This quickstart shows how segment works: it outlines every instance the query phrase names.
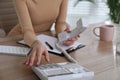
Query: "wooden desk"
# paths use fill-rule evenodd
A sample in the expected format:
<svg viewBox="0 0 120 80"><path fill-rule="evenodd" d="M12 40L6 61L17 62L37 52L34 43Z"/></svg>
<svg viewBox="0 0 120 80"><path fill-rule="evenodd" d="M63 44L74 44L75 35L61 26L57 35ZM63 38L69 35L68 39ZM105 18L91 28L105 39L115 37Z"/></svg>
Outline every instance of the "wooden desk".
<svg viewBox="0 0 120 80"><path fill-rule="evenodd" d="M72 53L71 52L71 56L75 58L79 63L81 65L95 72L95 75L93 80L120 80L120 55L116 54L114 50L114 47L113 42L105 42L99 41L99 39L93 35L92 30L94 26L91 25L82 35L81 33L81 37L79 41L87 45L83 48L76 51ZM39 80L39 79L33 72L30 68L28 68L22 64L25 58L26 57L12 56L4 55L0 55L0 80ZM51 61L50 63L53 63L66 61L67 60L63 57L61 57L51 54L50 53ZM12 39L5 38L5 43L3 38L1 41L3 41L0 44L3 44L16 45L15 41L10 40ZM41 63L41 64L45 64L44 58Z"/></svg>

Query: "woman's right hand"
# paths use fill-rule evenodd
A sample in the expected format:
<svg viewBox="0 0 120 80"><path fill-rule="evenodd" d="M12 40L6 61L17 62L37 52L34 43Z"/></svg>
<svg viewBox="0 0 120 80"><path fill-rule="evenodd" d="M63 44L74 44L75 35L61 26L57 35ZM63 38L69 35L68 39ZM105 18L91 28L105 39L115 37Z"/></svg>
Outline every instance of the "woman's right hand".
<svg viewBox="0 0 120 80"><path fill-rule="evenodd" d="M46 48L41 42L37 40L38 41L36 41L33 43L31 51L30 50L29 54L26 59L24 63L26 64L24 65L33 66L33 64L38 65L39 65L41 61L42 55L44 55L47 62L49 62L49 54ZM35 60L36 60L36 61L35 62Z"/></svg>
<svg viewBox="0 0 120 80"><path fill-rule="evenodd" d="M65 41L63 41L63 45L68 46L73 45L71 44L75 44L73 43L78 40L80 37L80 35L75 36L74 38L70 38ZM69 28L68 27L64 30L69 33L70 32L71 32Z"/></svg>

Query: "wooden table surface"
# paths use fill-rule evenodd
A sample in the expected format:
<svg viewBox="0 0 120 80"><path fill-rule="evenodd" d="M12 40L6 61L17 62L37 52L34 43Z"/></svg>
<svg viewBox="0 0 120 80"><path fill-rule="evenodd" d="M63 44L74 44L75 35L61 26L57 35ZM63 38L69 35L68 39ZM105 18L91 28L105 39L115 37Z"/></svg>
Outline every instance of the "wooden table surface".
<svg viewBox="0 0 120 80"><path fill-rule="evenodd" d="M117 55L115 51L114 40L113 42L109 42L99 41L99 37L98 39L95 35L93 35L92 29L97 25L90 25L85 32L82 33L79 40L82 43L86 45L85 47L78 50L70 54L70 55L78 61L80 65L81 65L89 69L90 70L95 72L95 76L94 76L93 80L120 80L120 56L118 53ZM34 73L31 69L32 68L29 68L24 65L23 66L23 62L25 58L25 57L16 56L4 55L0 55L0 80L40 80ZM0 44L11 45L18 45L14 42L16 41L18 37L14 38L1 38L0 40ZM63 57L58 56L51 54L50 55L50 59L51 59L50 63L54 63L68 61ZM45 64L46 63L44 59L43 59L41 63L41 64ZM13 39L15 40L12 40Z"/></svg>

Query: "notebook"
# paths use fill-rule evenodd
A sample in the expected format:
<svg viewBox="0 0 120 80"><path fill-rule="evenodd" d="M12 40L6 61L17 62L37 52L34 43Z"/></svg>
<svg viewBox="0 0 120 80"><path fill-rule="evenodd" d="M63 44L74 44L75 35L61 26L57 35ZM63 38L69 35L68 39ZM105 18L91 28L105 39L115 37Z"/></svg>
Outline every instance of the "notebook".
<svg viewBox="0 0 120 80"><path fill-rule="evenodd" d="M55 54L63 56L62 52L56 48L55 42L56 44L57 42L57 38L50 36L42 34L37 36L38 40L40 40L46 47L49 52ZM69 46L65 46L61 44L60 43L61 48L62 48L68 52L69 53L76 50L85 46L86 45L81 44L81 43L76 41L73 45ZM25 40L21 40L21 41L16 42L24 45L26 45L24 41ZM47 42L53 49L50 48L46 43Z"/></svg>
<svg viewBox="0 0 120 80"><path fill-rule="evenodd" d="M4 45L0 45L0 54L14 55L21 56L27 56L28 52L29 54L30 48L21 47L15 46L10 46Z"/></svg>

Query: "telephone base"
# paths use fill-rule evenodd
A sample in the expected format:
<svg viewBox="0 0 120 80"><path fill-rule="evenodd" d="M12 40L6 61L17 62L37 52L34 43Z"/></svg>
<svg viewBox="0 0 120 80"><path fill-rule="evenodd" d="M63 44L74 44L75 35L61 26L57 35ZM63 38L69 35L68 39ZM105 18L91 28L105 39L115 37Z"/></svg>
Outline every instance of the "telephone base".
<svg viewBox="0 0 120 80"><path fill-rule="evenodd" d="M63 62L65 63L59 63L53 64L43 65L36 67L31 68L33 69L33 70L41 80L92 80L93 76L94 76L94 72L90 71L79 65L75 63Z"/></svg>

